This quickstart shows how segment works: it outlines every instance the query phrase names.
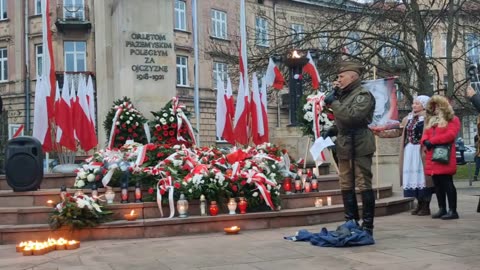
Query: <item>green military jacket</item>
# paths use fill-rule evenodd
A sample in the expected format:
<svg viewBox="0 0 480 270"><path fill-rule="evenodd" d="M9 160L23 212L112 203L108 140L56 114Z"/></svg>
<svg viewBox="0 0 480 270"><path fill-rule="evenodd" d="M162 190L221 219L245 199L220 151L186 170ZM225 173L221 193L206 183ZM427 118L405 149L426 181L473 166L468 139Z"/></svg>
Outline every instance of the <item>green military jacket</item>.
<svg viewBox="0 0 480 270"><path fill-rule="evenodd" d="M373 95L366 89L361 86L361 81L357 80L342 90L336 100L331 105L335 119L335 124L338 131L336 146L337 157L340 159L351 159L353 154L357 157L373 154L376 150L373 132L367 126L372 122L375 105L375 100ZM354 141L354 149L352 149L352 138Z"/></svg>

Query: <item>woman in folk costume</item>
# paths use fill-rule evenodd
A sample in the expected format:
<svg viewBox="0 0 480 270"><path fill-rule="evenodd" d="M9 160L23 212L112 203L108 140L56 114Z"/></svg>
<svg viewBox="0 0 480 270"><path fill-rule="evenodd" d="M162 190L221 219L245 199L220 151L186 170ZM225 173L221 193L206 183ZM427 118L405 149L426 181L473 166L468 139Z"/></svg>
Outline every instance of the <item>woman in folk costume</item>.
<svg viewBox="0 0 480 270"><path fill-rule="evenodd" d="M424 126L424 122L426 115L425 109L430 98L424 95L420 95L414 99L412 106L412 110L402 121L401 126L403 129L401 142L400 169L401 174L400 176L401 184L403 187L405 197L412 197L417 199L417 206L410 214L422 216L430 215L430 203L433 190L433 184L430 176L426 176L424 172L424 161L423 148L420 142L423 134Z"/></svg>
<svg viewBox="0 0 480 270"><path fill-rule="evenodd" d="M454 111L446 98L435 94L427 103L424 133L421 139L421 143L426 147L425 168L425 174L432 176L433 180L439 208L438 212L432 215L432 218L440 218L446 220L459 218L457 211L457 196L456 189L453 182L453 176L456 172L456 160L455 139L460 129L460 120L454 115ZM449 145L451 147L448 160L445 163L432 160L433 154L435 147L440 145ZM446 202L447 197L449 209L447 213Z"/></svg>

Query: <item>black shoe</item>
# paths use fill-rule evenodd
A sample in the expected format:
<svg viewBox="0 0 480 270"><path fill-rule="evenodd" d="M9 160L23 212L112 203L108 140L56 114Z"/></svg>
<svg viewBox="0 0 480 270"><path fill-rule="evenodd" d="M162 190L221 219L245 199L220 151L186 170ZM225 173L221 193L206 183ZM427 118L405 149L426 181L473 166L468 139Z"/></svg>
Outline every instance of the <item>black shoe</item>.
<svg viewBox="0 0 480 270"><path fill-rule="evenodd" d="M436 213L432 215L432 219L438 219L447 214L446 209L444 208L440 208L437 213Z"/></svg>
<svg viewBox="0 0 480 270"><path fill-rule="evenodd" d="M444 220L458 219L459 217L458 213L454 210L450 209L445 215L441 216L441 219Z"/></svg>
<svg viewBox="0 0 480 270"><path fill-rule="evenodd" d="M417 203L416 208L411 211L411 215L418 215L419 211L423 208L422 207L423 202L421 201L417 201Z"/></svg>
<svg viewBox="0 0 480 270"><path fill-rule="evenodd" d="M478 177L476 176L474 176L473 179L473 181L478 181Z"/></svg>
<svg viewBox="0 0 480 270"><path fill-rule="evenodd" d="M366 232L371 236L373 237L373 228L369 228L364 226L363 224L362 226L362 230Z"/></svg>

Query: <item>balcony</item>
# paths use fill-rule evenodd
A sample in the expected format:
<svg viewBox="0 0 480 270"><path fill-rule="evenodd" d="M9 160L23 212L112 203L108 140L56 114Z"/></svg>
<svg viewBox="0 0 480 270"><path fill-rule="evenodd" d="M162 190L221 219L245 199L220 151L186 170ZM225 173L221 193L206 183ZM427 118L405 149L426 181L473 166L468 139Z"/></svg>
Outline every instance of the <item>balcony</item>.
<svg viewBox="0 0 480 270"><path fill-rule="evenodd" d="M388 72L398 72L403 71L407 69L407 66L403 57L399 56L393 57L395 56L391 56L381 59L384 61L380 61L379 66L379 68Z"/></svg>
<svg viewBox="0 0 480 270"><path fill-rule="evenodd" d="M57 5L57 18L56 25L58 30L62 32L71 31L71 30L78 31L86 31L90 30L92 26L90 20L89 22L90 12L89 7L84 5L72 5L68 6L62 5Z"/></svg>

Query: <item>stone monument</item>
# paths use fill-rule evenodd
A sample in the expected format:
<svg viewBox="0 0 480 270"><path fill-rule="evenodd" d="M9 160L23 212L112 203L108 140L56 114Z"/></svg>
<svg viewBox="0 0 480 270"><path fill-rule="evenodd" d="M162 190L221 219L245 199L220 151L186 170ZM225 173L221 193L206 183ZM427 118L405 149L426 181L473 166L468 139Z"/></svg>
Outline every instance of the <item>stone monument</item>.
<svg viewBox="0 0 480 270"><path fill-rule="evenodd" d="M165 0L144 0L140 1L122 0L103 0L95 2L94 13L96 25L95 30L97 85L97 91L98 121L101 126L109 109L115 100L125 96L130 97L136 108L142 112L147 119L151 117L150 111L157 111L176 94L176 59L174 47L173 22L173 1ZM103 128L98 128L100 146L105 145L106 135Z"/></svg>

